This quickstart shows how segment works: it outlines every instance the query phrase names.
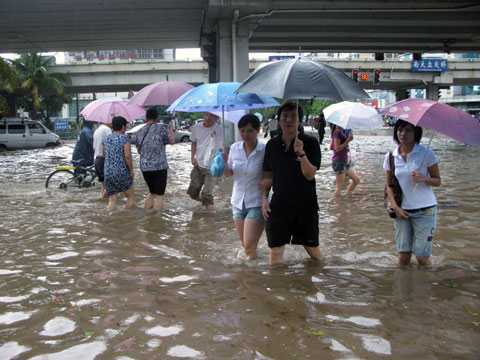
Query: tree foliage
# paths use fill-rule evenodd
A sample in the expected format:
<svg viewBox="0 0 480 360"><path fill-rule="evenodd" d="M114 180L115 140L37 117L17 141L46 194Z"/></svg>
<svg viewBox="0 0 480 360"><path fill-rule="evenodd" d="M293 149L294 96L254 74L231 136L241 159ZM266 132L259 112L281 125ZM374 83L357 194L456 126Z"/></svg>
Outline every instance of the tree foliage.
<svg viewBox="0 0 480 360"><path fill-rule="evenodd" d="M32 105L31 116L35 120L38 111L42 108L41 97L48 95L53 92L59 95L63 95L64 89L64 85L71 85L71 79L66 73L54 73L50 71L55 62L54 56L43 56L36 53L24 53L19 58L12 61L13 66L17 69L20 86L25 89L28 90ZM47 118L47 125L49 122L49 118Z"/></svg>
<svg viewBox="0 0 480 360"><path fill-rule="evenodd" d="M12 93L14 90L17 83L17 75L15 69L11 65L8 60L4 59L0 56L0 112L4 112L6 113L9 111L7 101L3 94L8 93Z"/></svg>
<svg viewBox="0 0 480 360"><path fill-rule="evenodd" d="M63 94L61 95L46 95L40 97L40 108L36 109L42 114L42 118L49 119L57 113L62 109L64 104L72 104L74 96L69 94ZM34 109L33 102L32 98L24 96L17 99L17 105L19 106L29 113L33 113Z"/></svg>

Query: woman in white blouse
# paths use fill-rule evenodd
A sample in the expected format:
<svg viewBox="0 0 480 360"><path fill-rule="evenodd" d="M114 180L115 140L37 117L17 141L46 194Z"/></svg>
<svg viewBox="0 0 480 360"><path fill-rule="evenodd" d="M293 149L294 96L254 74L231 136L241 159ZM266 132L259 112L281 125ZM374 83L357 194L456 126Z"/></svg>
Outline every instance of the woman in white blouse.
<svg viewBox="0 0 480 360"><path fill-rule="evenodd" d="M265 150L265 144L257 140L260 129L260 122L257 116L250 114L246 114L239 120L238 127L242 141L232 144L228 157L225 175L228 178L234 175L234 182L231 200L233 217L240 240L245 251L246 260L251 260L257 258L257 246L265 226L265 222L262 213L262 193L261 184L263 173L263 162Z"/></svg>
<svg viewBox="0 0 480 360"><path fill-rule="evenodd" d="M384 167L386 174L387 192L396 215L395 221L395 233L398 255L398 264L403 267L410 264L412 252L416 257L419 266L431 265L431 253L437 221L437 201L432 188L440 186L441 182L438 160L433 150L419 144L423 132L421 127L415 126L403 120L397 120L394 129L393 136L394 140L399 146L392 152L393 162L395 169L393 174L390 164L390 153L385 154ZM402 199L401 204L397 204L390 186L393 176L397 178L402 190Z"/></svg>

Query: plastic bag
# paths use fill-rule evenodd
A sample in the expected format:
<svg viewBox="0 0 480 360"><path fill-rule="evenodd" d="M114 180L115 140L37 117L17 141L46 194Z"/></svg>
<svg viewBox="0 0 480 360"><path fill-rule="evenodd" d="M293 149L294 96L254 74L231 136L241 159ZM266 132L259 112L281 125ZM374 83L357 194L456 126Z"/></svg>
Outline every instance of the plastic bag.
<svg viewBox="0 0 480 360"><path fill-rule="evenodd" d="M222 152L219 151L214 159L213 159L210 171L213 177L222 177L224 174L226 167Z"/></svg>
<svg viewBox="0 0 480 360"><path fill-rule="evenodd" d="M212 159L215 155L215 137L210 135L202 145L203 147L205 143L205 142L209 142L206 145L204 154L203 155L203 162L204 166L208 168L208 167L211 163Z"/></svg>

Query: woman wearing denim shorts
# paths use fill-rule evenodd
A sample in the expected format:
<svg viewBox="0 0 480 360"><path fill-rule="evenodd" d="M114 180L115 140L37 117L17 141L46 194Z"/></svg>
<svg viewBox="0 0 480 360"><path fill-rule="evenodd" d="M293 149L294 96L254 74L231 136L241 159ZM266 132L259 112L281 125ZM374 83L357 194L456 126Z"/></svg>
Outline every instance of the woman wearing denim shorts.
<svg viewBox="0 0 480 360"><path fill-rule="evenodd" d="M257 116L250 114L246 114L239 120L238 127L242 141L232 144L228 157L225 175L228 178L234 175L234 182L231 200L233 216L234 222L243 247L245 251L245 256L247 260L255 259L257 255L257 246L265 226L265 222L262 213L262 190L260 186L263 174L263 170L262 166L265 152L265 144L258 141L258 136L260 129L260 122Z"/></svg>
<svg viewBox="0 0 480 360"><path fill-rule="evenodd" d="M402 120L398 120L395 125L393 136L394 140L399 146L392 152L395 169L395 175L399 182L402 192L402 204L396 204L392 189L388 186L391 182L393 176L390 166L389 153L386 154L384 165L386 172L387 192L396 214L395 223L395 234L399 256L398 261L400 266L410 265L412 251L415 255L419 266L426 266L431 265L431 253L433 238L436 228L437 217L436 198L432 188L440 186L441 181L437 158L433 151L419 144L422 134L422 129Z"/></svg>

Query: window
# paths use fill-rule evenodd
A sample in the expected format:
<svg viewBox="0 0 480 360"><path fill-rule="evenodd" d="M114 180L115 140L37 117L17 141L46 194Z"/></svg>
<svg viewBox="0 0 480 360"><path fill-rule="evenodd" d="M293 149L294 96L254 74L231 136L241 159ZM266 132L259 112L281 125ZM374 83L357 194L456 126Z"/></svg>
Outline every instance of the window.
<svg viewBox="0 0 480 360"><path fill-rule="evenodd" d="M37 124L28 124L28 126L30 134L46 134L46 132L44 128L41 125Z"/></svg>
<svg viewBox="0 0 480 360"><path fill-rule="evenodd" d="M9 124L8 127L8 133L11 134L25 134L25 126L22 124L17 125L15 124Z"/></svg>
<svg viewBox="0 0 480 360"><path fill-rule="evenodd" d="M0 127L0 134L5 134L6 132L6 126L5 124L1 124Z"/></svg>

